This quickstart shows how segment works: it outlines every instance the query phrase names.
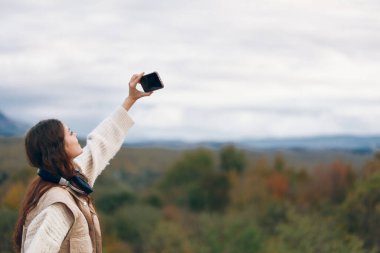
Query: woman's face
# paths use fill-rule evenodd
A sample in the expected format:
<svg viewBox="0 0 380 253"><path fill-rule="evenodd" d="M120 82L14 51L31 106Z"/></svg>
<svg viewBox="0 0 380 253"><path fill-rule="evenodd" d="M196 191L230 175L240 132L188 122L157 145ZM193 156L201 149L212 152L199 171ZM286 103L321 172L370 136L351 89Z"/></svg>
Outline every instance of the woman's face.
<svg viewBox="0 0 380 253"><path fill-rule="evenodd" d="M64 146L66 154L68 155L70 159L73 159L82 153L82 149L79 143L77 138L77 134L72 131L67 127L65 125L64 130Z"/></svg>

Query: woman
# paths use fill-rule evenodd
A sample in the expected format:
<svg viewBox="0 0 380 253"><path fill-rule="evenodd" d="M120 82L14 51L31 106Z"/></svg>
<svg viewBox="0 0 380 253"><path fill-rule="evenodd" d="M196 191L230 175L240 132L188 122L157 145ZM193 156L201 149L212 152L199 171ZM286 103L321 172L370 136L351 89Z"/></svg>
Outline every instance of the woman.
<svg viewBox="0 0 380 253"><path fill-rule="evenodd" d="M25 139L25 145L27 156L31 165L38 168L38 177L30 184L21 209L14 236L16 251L27 252L102 252L100 227L92 201L88 194L92 192L92 187L97 177L120 148L129 129L133 124L133 120L129 117L128 112L137 99L153 94L139 91L135 87L144 73L132 76L129 86L129 95L120 107L94 129L88 136L86 146L82 149L75 134L58 120L53 119L41 121L29 130Z"/></svg>

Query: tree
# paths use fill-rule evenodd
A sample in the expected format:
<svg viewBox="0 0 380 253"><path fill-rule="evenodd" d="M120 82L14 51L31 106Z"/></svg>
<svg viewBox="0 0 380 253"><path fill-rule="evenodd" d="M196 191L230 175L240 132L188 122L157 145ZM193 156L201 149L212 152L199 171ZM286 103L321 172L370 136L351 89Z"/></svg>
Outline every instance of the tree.
<svg viewBox="0 0 380 253"><path fill-rule="evenodd" d="M214 173L207 175L201 180L200 184L190 190L188 194L189 198L189 206L192 210L199 211L206 209L212 211L222 211L226 207L229 202L229 183L228 178L226 174L214 172Z"/></svg>
<svg viewBox="0 0 380 253"><path fill-rule="evenodd" d="M210 202L212 208L217 207L216 200L220 197L220 193L224 193L227 198L228 196L228 184L224 183L224 178L218 175L214 169L214 163L213 154L211 151L203 149L198 149L198 150L187 152L173 165L165 175L160 185L160 188L163 193L163 197L167 202L190 208L195 211L199 211L210 208Z"/></svg>
<svg viewBox="0 0 380 253"><path fill-rule="evenodd" d="M212 152L208 150L204 149L196 149L198 150L190 151L186 152L168 171L165 175L161 183L161 188L167 190L176 187L187 186L185 185L191 184L200 180L204 175L209 174L213 171L214 167L214 161Z"/></svg>
<svg viewBox="0 0 380 253"><path fill-rule="evenodd" d="M336 221L330 217L326 218L322 217L317 214L312 214L304 215L293 212L289 212L288 221L278 225L277 229L277 236L272 238L266 242L264 253L269 253L273 252L282 253L310 253L323 252L346 253L364 253L368 252L363 247L363 241L359 238L345 233L341 230Z"/></svg>
<svg viewBox="0 0 380 253"><path fill-rule="evenodd" d="M369 160L365 165L363 169L362 175L363 174L365 178L368 178L372 176L373 174L378 173L380 172L380 153L379 151L375 153L373 159Z"/></svg>
<svg viewBox="0 0 380 253"><path fill-rule="evenodd" d="M185 233L181 227L177 223L162 221L160 221L152 232L151 236L148 239L146 243L146 248L145 252L152 253L168 253L172 252L181 253L189 253L193 252L191 249Z"/></svg>
<svg viewBox="0 0 380 253"><path fill-rule="evenodd" d="M16 210L20 207L19 206L23 199L25 191L26 185L20 182L16 182L13 184L11 184L7 192L6 193L3 198L2 204L6 207Z"/></svg>
<svg viewBox="0 0 380 253"><path fill-rule="evenodd" d="M288 178L283 174L279 172L274 172L269 176L268 181L268 186L273 195L278 198L283 198L287 192L289 187Z"/></svg>
<svg viewBox="0 0 380 253"><path fill-rule="evenodd" d="M247 162L246 159L244 152L242 151L237 150L233 145L226 145L221 149L220 154L220 163L221 161L220 167L222 171L229 171L234 170L238 172L242 172L245 168Z"/></svg>
<svg viewBox="0 0 380 253"><path fill-rule="evenodd" d="M15 225L18 215L18 211L3 207L0 207L0 243L0 252L13 252L12 247L13 249L13 244L11 238L12 238L12 234L14 230Z"/></svg>
<svg viewBox="0 0 380 253"><path fill-rule="evenodd" d="M340 217L343 219L343 223L348 232L352 233L360 237L364 242L366 248L380 247L380 190L380 172L371 177L358 183L354 189L350 193L343 205L343 210Z"/></svg>
<svg viewBox="0 0 380 253"><path fill-rule="evenodd" d="M348 191L352 186L355 180L355 176L350 165L347 165L340 161L335 161L328 166L320 166L313 169L312 174L310 178L310 183L305 190L307 193L307 198L310 204L314 206L321 206L325 203L328 202L335 204L341 203L346 197Z"/></svg>
<svg viewBox="0 0 380 253"><path fill-rule="evenodd" d="M199 229L192 235L190 235L193 244L194 252L209 253L253 253L260 252L263 245L263 238L259 230L250 217L235 214L229 215L212 215L204 213L197 222L198 224L194 225Z"/></svg>
<svg viewBox="0 0 380 253"><path fill-rule="evenodd" d="M129 190L122 187L121 187L113 186L115 187L111 187L107 190L105 190L98 192L96 192L96 199L97 209L102 212L107 213L114 212L120 207L124 204L131 204L135 203L137 199L136 195Z"/></svg>
<svg viewBox="0 0 380 253"><path fill-rule="evenodd" d="M125 205L121 207L111 216L100 217L104 224L104 233L109 237L114 238L128 244L135 252L146 252L144 250L146 238L148 238L154 229L156 225L161 219L161 212L157 209L150 206L144 205L136 205L129 206L131 205Z"/></svg>
<svg viewBox="0 0 380 253"><path fill-rule="evenodd" d="M286 161L284 157L280 152L278 155L277 153L274 159L274 168L275 170L280 172L285 170L286 166Z"/></svg>

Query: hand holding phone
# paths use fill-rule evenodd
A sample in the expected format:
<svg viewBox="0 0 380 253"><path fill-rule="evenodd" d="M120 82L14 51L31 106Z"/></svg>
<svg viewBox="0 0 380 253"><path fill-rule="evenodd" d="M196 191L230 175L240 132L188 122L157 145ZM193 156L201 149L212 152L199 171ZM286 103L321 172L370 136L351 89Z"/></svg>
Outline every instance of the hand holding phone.
<svg viewBox="0 0 380 253"><path fill-rule="evenodd" d="M141 77L140 82L141 85L144 91L145 92L149 92L154 91L160 89L162 89L164 86L157 72L153 72L153 73L148 74Z"/></svg>

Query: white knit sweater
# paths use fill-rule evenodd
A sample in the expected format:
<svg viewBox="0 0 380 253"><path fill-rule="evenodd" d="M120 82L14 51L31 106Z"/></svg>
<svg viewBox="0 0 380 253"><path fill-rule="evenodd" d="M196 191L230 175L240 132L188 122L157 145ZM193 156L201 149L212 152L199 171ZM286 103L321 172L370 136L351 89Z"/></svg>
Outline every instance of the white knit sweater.
<svg viewBox="0 0 380 253"><path fill-rule="evenodd" d="M83 153L74 160L89 180L90 185L93 186L96 179L108 164L108 163L119 150L124 140L129 129L134 123L124 108L120 107L102 122L88 135L86 145L83 149ZM56 203L46 208L32 220L29 226L28 232L25 237L24 248L26 253L33 252L48 252L50 253L59 251L61 244L71 227L74 221L72 215L66 206L60 203Z"/></svg>

